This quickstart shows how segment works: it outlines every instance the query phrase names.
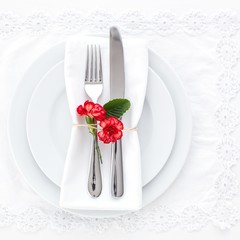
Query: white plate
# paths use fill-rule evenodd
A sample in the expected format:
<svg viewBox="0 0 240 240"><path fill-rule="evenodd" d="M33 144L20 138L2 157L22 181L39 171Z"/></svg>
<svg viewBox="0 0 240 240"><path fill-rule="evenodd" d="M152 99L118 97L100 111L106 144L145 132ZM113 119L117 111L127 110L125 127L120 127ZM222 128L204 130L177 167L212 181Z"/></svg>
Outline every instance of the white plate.
<svg viewBox="0 0 240 240"><path fill-rule="evenodd" d="M66 96L64 77L64 64L63 61L56 65L45 75L36 88L32 96L29 106L27 116L27 134L31 151L35 160L44 173L56 184L60 187L62 178L71 130L72 123ZM175 109L170 95L167 89L158 76L151 70L149 70L148 84L144 108L140 123L138 129L142 153L142 178L143 186L152 180L158 173L166 162L171 152L175 140L176 124Z"/></svg>
<svg viewBox="0 0 240 240"><path fill-rule="evenodd" d="M42 78L50 68L63 59L64 55L64 43L52 48L37 59L30 67L17 87L9 114L8 125L8 134L12 152L19 169L33 189L43 198L56 206L59 206L59 202L60 188L51 181L41 170L34 160L29 147L26 131L26 117L28 106L33 90ZM178 77L172 68L162 59L151 50L149 50L149 66L160 76L170 93L175 107L177 124L175 142L171 153L168 160L158 175L148 184L143 189L143 206L145 206L153 201L165 191L176 178L183 166L188 152L191 140L191 136L192 122L190 110L183 88ZM76 213L82 216L101 217L111 217L120 215L126 213L117 211L101 211L81 210L77 211L71 210Z"/></svg>

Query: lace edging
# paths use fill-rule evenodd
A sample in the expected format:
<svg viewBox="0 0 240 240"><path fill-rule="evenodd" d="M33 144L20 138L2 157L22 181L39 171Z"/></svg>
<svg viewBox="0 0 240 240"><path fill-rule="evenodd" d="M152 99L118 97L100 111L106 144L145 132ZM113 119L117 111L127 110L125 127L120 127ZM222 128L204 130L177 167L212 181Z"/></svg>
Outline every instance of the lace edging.
<svg viewBox="0 0 240 240"><path fill-rule="evenodd" d="M0 39L2 40L19 36L24 36L26 35L34 37L49 33L60 34L72 34L77 33L83 30L88 29L94 32L108 32L110 26L115 25L119 26L124 33L131 34L139 34L145 32L157 34L161 36L167 36L182 31L191 36L198 36L208 32L221 35L222 36L231 36L236 34L239 32L240 24L240 16L233 12L225 11L210 15L204 13L199 11L193 11L182 16L178 16L168 11L159 11L154 14L146 16L143 12L131 10L124 12L121 14L113 14L100 9L86 14L75 9L70 9L57 14L53 14L42 12L35 12L27 16L22 16L13 12L0 12Z"/></svg>

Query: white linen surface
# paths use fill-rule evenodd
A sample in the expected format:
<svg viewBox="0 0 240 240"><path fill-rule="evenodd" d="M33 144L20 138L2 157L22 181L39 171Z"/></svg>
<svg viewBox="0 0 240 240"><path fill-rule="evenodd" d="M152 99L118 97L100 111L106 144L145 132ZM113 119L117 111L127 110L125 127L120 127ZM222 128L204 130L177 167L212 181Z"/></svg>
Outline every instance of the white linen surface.
<svg viewBox="0 0 240 240"><path fill-rule="evenodd" d="M100 144L100 147L103 159L103 164L101 165L103 189L101 195L97 198L92 198L89 193L87 188L91 146L91 136L86 127L79 127L73 126L66 160L61 188L60 205L64 207L79 209L114 210L136 210L141 208L142 196L141 169L141 160L138 136L137 131L130 131L123 134L123 160L124 182L124 195L118 199L112 197L110 185L111 175L110 158L111 144ZM102 55L103 77L103 92L98 101L101 105L110 100L109 93L109 39L100 37L83 37L70 39L66 44L65 57L65 82L70 111L74 123L84 123L84 117L80 117L76 112L77 106L84 103L89 98L86 94L84 88L86 57L87 44L100 44ZM126 128L136 127L140 118L144 101L147 83L148 63L148 52L145 41L137 39L123 39L123 45L124 49L126 82L125 89L125 98L129 99L131 103L131 107L122 120Z"/></svg>
<svg viewBox="0 0 240 240"><path fill-rule="evenodd" d="M146 229L156 231L168 231L178 224L186 230L199 230L210 222L222 229L233 227L239 218L238 210L240 209L239 192L239 175L240 167L239 163L240 127L240 122L238 117L240 100L239 87L240 57L239 59L240 39L238 18L234 20L234 14L206 14L207 19L215 19L219 21L206 22L198 13L194 15L186 13L182 22L182 14L177 15L177 24L170 14L170 24L163 24L157 25L152 15L148 16L147 21L153 27L155 33L150 35L150 41L149 46L158 54L167 60L180 77L187 94L191 106L193 118L193 136L189 154L183 169L175 181L164 194L142 211L127 215L115 220L92 222L88 219L82 219L83 226L95 226L99 229L109 229L112 223L127 231L139 231L144 225ZM0 223L4 226L16 223L17 228L26 231L32 231L32 227L26 230L25 226L35 226L35 230L46 226L46 221L39 221L39 216L44 215L47 219L48 226L64 231L75 227L78 219L54 207L39 196L30 188L17 168L11 153L7 139L7 114L15 87L31 64L43 52L56 45L56 43L68 39L68 33L60 35L50 34L42 35L37 39L22 32L10 39L0 41L0 126L1 130L0 141L0 217ZM129 17L128 24L122 26L127 34L131 34L135 26L137 35L147 37L149 30L139 34L139 28ZM230 126L231 134L222 134L227 130ZM98 17L94 26L99 26ZM86 18L92 21L92 16ZM38 219L34 224L33 219Z"/></svg>

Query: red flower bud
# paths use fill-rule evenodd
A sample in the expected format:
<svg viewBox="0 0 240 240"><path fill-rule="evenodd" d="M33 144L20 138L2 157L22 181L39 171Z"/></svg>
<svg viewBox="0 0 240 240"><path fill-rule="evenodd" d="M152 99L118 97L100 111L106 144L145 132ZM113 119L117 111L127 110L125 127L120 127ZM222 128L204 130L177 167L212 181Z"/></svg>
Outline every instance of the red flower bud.
<svg viewBox="0 0 240 240"><path fill-rule="evenodd" d="M100 104L96 104L88 100L86 101L85 101L84 105L82 105L78 106L77 111L81 116L87 116L93 118L98 121L102 120L106 118L106 111Z"/></svg>
<svg viewBox="0 0 240 240"><path fill-rule="evenodd" d="M97 104L95 104L91 111L92 116L96 119L94 120L100 121L105 119L106 117L106 111L101 105Z"/></svg>

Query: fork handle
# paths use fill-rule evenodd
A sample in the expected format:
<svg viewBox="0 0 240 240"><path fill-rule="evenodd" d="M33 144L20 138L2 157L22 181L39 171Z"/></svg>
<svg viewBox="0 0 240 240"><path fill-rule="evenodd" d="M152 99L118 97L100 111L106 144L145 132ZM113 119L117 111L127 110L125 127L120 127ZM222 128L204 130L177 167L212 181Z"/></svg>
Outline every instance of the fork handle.
<svg viewBox="0 0 240 240"><path fill-rule="evenodd" d="M122 151L122 143L121 139L116 142L112 144L111 154L112 166L112 173L111 186L111 190L112 196L117 198L121 197L124 193L124 187L123 170Z"/></svg>
<svg viewBox="0 0 240 240"><path fill-rule="evenodd" d="M92 144L90 158L90 166L88 182L88 190L91 196L95 198L99 197L102 191L102 181L100 165L100 160L99 160L96 148L96 136L93 136L92 140Z"/></svg>

